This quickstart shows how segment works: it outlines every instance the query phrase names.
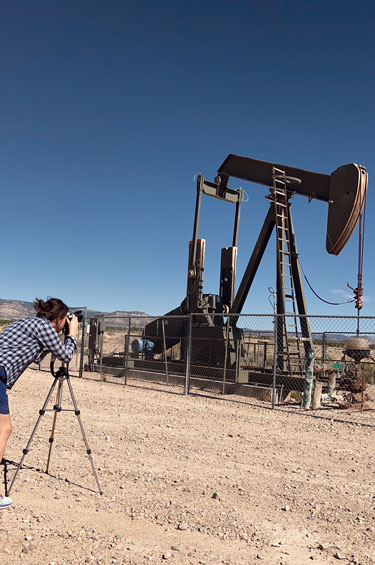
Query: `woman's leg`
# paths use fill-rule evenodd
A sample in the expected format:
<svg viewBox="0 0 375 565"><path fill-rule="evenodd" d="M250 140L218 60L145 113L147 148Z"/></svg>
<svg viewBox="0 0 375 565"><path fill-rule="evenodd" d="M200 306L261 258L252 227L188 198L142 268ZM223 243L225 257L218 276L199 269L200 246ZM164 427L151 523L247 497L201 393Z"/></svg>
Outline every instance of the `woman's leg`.
<svg viewBox="0 0 375 565"><path fill-rule="evenodd" d="M0 414L0 463L4 454L8 439L12 432L12 427L10 414Z"/></svg>
<svg viewBox="0 0 375 565"><path fill-rule="evenodd" d="M4 454L8 439L12 432L12 428L11 419L9 411L9 406L6 388L3 380L0 380L0 464ZM12 503L12 499L5 497L0 493L0 509L8 508Z"/></svg>
<svg viewBox="0 0 375 565"><path fill-rule="evenodd" d="M4 454L8 439L11 434L12 430L11 418L9 413L7 414L0 413L0 464ZM4 497L1 493L0 496L0 509L4 509L9 507L12 503L12 499L8 497Z"/></svg>

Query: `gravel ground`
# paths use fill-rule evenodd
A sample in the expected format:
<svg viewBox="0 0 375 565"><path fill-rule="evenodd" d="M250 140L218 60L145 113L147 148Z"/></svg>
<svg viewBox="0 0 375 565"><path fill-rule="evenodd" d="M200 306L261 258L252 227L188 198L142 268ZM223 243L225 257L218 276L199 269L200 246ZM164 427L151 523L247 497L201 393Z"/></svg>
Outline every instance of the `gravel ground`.
<svg viewBox="0 0 375 565"><path fill-rule="evenodd" d="M269 410L265 407L231 403L198 396L183 397L179 388L146 387L134 380L126 387L99 381L71 379L104 495L98 494L76 417L71 411L58 414L49 475L44 473L48 452L52 413L43 416L30 451L12 489L13 506L0 513L0 538L3 564L144 564L148 563L203 564L212 563L290 565L345 563L366 565L375 564L375 536L374 429ZM51 375L28 369L9 394L14 430L6 454L8 460L18 461L30 435L51 383ZM63 408L72 408L65 383Z"/></svg>

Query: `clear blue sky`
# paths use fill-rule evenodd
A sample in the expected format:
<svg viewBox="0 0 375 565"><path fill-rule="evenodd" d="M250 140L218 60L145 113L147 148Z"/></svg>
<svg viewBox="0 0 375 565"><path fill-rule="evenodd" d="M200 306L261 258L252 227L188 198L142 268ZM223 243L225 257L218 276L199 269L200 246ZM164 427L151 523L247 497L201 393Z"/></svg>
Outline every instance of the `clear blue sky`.
<svg viewBox="0 0 375 565"><path fill-rule="evenodd" d="M353 162L367 166L369 178L364 274L365 303L363 314L374 315L375 291L373 251L375 201L373 191L374 150L375 52L374 36L375 8L372 2L204 0L176 1L30 1L2 2L0 23L1 51L1 149L2 233L0 297L33 301L34 297L59 296L68 303L103 310L139 310L159 315L179 305L185 295L188 242L191 238L195 200L194 174L201 172L211 181L228 152L330 174L340 165ZM345 300L346 282L356 285L358 230L338 258L325 252L327 204L295 196L293 210L298 249L303 267L316 291L329 301ZM205 292L218 293L220 248L231 244L233 210L230 205L206 198L203 203L200 236L207 239ZM267 210L266 188L231 179L231 187L243 186L250 198L241 211L238 268L239 283ZM243 311L250 313L271 313L267 289L275 284L274 245L272 241ZM353 306L328 307L305 289L309 313L356 314Z"/></svg>

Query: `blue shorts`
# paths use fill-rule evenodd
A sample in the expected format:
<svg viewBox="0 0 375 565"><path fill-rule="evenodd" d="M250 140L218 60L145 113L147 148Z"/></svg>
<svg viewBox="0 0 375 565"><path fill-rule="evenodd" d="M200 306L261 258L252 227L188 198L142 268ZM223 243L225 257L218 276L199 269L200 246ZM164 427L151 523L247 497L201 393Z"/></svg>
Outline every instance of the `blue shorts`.
<svg viewBox="0 0 375 565"><path fill-rule="evenodd" d="M4 369L0 366L0 414L6 415L10 413L9 410L9 406L6 385L6 377Z"/></svg>

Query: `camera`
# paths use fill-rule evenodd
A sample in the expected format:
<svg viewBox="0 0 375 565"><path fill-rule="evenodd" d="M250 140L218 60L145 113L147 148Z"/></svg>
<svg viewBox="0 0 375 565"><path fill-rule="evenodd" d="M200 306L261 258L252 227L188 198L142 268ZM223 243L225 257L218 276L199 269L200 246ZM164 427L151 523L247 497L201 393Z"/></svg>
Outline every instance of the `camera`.
<svg viewBox="0 0 375 565"><path fill-rule="evenodd" d="M83 320L84 316L82 312L82 310L75 310L77 311L68 312L67 317L67 321L64 326L63 331L66 336L69 332L69 326L68 321L71 321L74 314L77 318L79 323L80 322Z"/></svg>
<svg viewBox="0 0 375 565"><path fill-rule="evenodd" d="M69 312L67 316L67 318L70 322L71 321L73 316L74 314L77 318L79 323L80 322L82 321L84 317L82 311L83 310L76 310L78 311Z"/></svg>

